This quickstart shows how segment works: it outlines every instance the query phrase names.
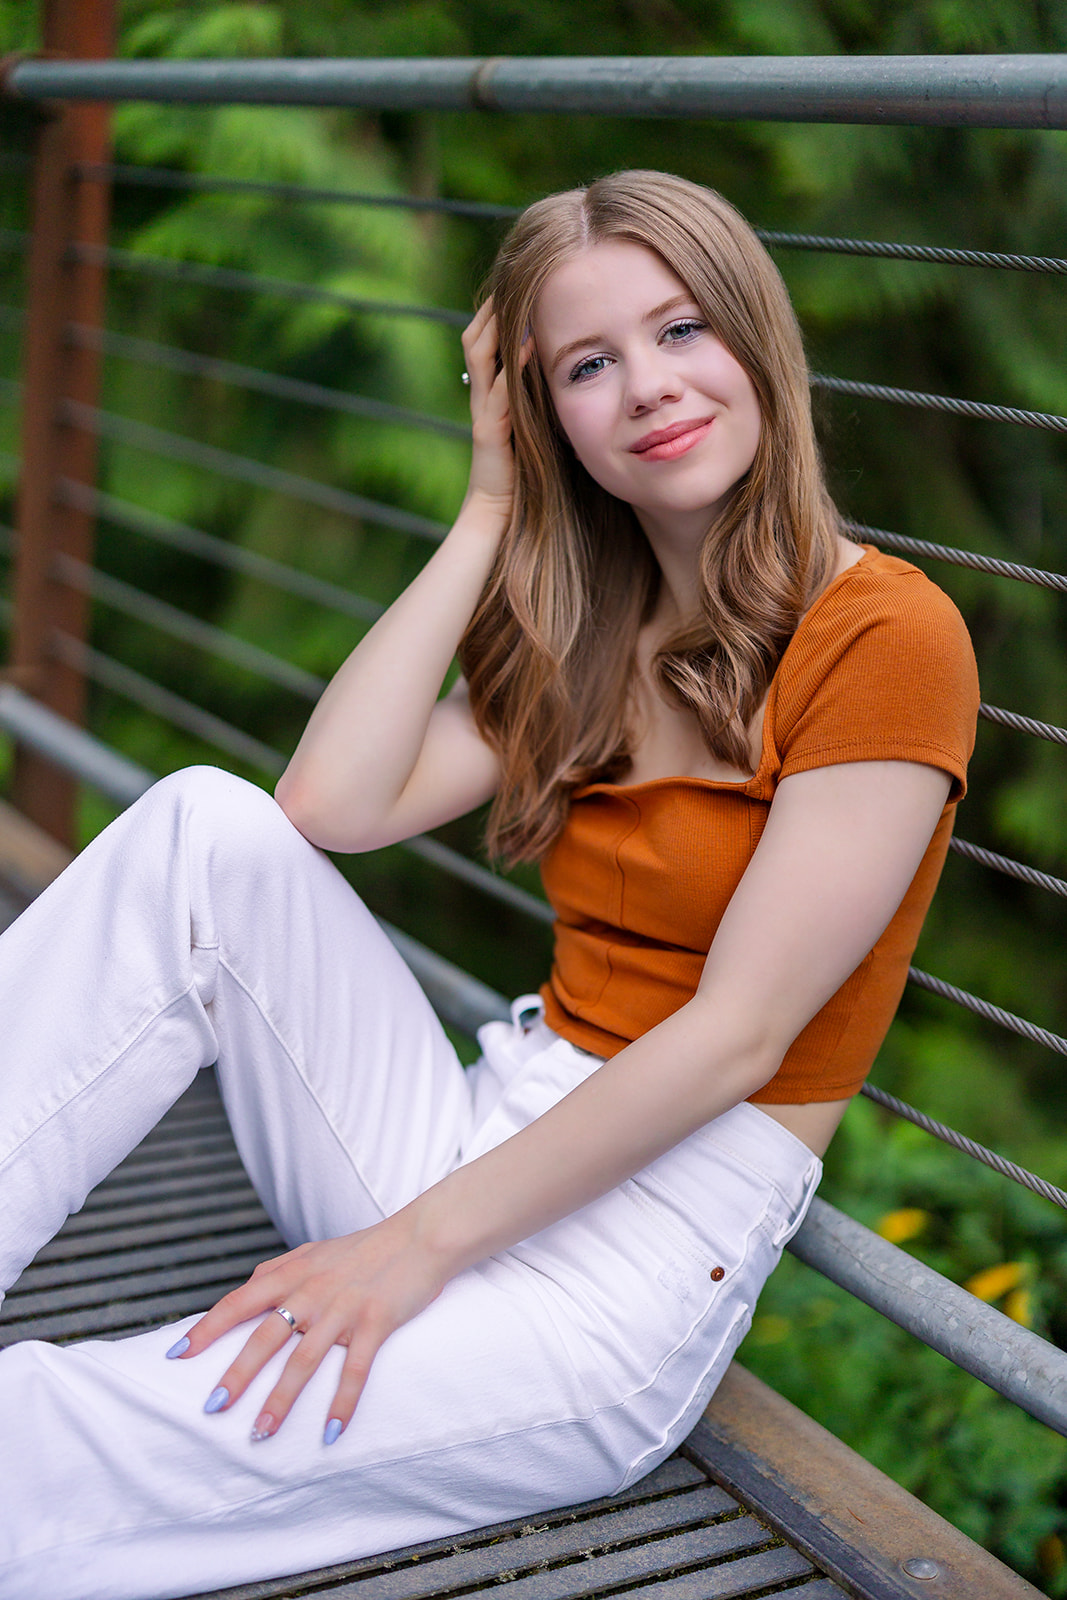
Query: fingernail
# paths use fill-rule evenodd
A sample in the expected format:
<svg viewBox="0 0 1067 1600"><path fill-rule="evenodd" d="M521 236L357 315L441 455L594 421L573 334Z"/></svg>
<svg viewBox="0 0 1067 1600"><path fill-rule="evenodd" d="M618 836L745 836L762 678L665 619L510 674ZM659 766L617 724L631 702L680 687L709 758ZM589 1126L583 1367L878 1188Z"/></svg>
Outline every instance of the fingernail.
<svg viewBox="0 0 1067 1600"><path fill-rule="evenodd" d="M333 1417L328 1420L324 1433L324 1444L328 1446L336 1442L343 1430L343 1423L339 1418Z"/></svg>
<svg viewBox="0 0 1067 1600"><path fill-rule="evenodd" d="M256 1442L271 1437L275 1432L278 1425L274 1415L264 1411L256 1420L251 1433L251 1441Z"/></svg>
<svg viewBox="0 0 1067 1600"><path fill-rule="evenodd" d="M205 1413L212 1414L216 1413L225 1407L229 1401L230 1397L228 1389L223 1386L219 1386L214 1389L205 1403L203 1409Z"/></svg>
<svg viewBox="0 0 1067 1600"><path fill-rule="evenodd" d="M190 1347L190 1339L186 1336L182 1336L166 1353L166 1359L175 1359L183 1355Z"/></svg>

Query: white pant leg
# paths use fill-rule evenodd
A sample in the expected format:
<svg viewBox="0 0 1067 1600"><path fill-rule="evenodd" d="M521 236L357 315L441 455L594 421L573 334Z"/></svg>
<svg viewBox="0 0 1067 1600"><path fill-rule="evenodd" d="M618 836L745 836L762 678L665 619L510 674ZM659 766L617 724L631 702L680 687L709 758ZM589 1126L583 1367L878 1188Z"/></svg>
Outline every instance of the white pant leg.
<svg viewBox="0 0 1067 1600"><path fill-rule="evenodd" d="M757 1294L813 1194L821 1165L801 1143L756 1108L742 1104L598 1202L454 1279L435 1303L386 1341L351 1425L333 1447L323 1446L321 1430L343 1357L332 1350L277 1437L252 1445L248 1431L288 1351L279 1354L232 1410L207 1418L199 1407L246 1334L239 1328L195 1360L171 1363L162 1358L177 1329L58 1350L29 1341L0 1355L0 1410L10 1448L0 1453L0 1594L11 1600L155 1600L343 1561L618 1490L650 1470L684 1438L719 1380L748 1324ZM494 1023L483 1031L487 1068L503 1092L464 1145L469 1160L540 1114L598 1065L542 1028L529 1037Z"/></svg>
<svg viewBox="0 0 1067 1600"><path fill-rule="evenodd" d="M100 1180L135 1146L202 1067L217 1060L221 1089L242 1157L271 1217L290 1243L352 1231L396 1209L451 1168L472 1116L467 1078L418 985L361 903L326 857L307 843L264 792L214 768L194 768L162 781L106 830L0 939L0 1196L0 1290L4 1289Z"/></svg>

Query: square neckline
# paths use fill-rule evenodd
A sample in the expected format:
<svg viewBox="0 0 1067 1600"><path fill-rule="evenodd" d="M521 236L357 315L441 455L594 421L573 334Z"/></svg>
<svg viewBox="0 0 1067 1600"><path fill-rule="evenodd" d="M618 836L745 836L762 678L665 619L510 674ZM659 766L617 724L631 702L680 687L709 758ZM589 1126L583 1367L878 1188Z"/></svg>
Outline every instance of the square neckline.
<svg viewBox="0 0 1067 1600"><path fill-rule="evenodd" d="M801 618L782 655L768 685L761 735L760 759L755 769L747 778L740 780L711 779L688 774L670 774L633 783L614 782L601 780L578 786L571 794L572 801L598 791L624 795L665 785L694 785L701 788L739 793L762 789L762 781L771 753L773 718L770 714L774 702L780 673L789 653L809 621L838 587L872 558L882 554L878 547L865 543L860 546L864 553L858 561L852 563L827 584Z"/></svg>

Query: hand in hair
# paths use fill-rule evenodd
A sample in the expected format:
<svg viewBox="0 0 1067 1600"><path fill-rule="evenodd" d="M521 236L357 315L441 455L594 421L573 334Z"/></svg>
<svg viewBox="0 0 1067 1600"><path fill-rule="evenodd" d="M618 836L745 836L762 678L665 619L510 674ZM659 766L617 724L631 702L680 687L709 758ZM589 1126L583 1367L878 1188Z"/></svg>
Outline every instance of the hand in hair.
<svg viewBox="0 0 1067 1600"><path fill-rule="evenodd" d="M473 446L471 470L467 498L481 497L500 506L510 516L514 477L514 461L511 439L511 423L505 373L500 363L498 331L491 300L487 298L461 337L470 381ZM533 342L527 341L522 357L523 363L529 358Z"/></svg>

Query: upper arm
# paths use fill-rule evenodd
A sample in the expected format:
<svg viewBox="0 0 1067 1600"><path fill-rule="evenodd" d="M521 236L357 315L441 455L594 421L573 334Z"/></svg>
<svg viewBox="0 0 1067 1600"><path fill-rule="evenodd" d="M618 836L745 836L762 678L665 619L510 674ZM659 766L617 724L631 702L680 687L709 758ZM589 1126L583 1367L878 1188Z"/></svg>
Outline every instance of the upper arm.
<svg viewBox="0 0 1067 1600"><path fill-rule="evenodd" d="M778 787L761 840L721 920L706 961L696 998L698 1004L711 1003L714 1016L730 1011L735 1026L773 1070L798 1033L841 986L875 944L897 910L921 862L948 797L951 775L939 768L910 761L882 760L823 766L785 778Z"/></svg>

